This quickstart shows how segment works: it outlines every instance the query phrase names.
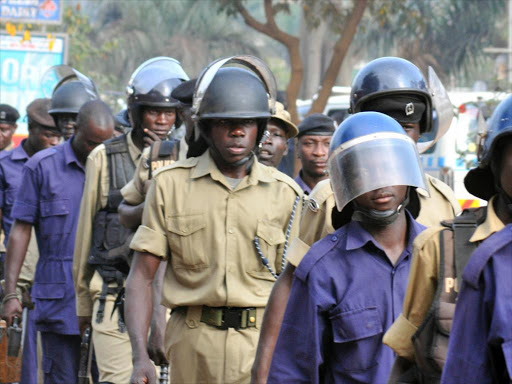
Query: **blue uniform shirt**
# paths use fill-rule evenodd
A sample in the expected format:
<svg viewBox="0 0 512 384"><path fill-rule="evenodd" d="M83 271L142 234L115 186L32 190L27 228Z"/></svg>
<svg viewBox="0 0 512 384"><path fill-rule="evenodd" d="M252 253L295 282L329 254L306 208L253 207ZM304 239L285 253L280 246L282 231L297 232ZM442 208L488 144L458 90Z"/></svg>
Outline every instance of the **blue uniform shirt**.
<svg viewBox="0 0 512 384"><path fill-rule="evenodd" d="M482 243L472 255L463 273L463 283L459 294L452 328L450 336L449 348L442 378L442 383L451 384L466 383L464 384L511 383L512 374L512 225L508 225L500 231L494 234Z"/></svg>
<svg viewBox="0 0 512 384"><path fill-rule="evenodd" d="M382 343L383 334L400 314L407 286L413 240L425 227L416 222L406 210L408 225L407 246L394 267L382 248L360 223L353 221L315 243L297 267L287 307L274 353L268 381L272 383L317 383L321 382L358 383L386 383L395 357L393 351Z"/></svg>
<svg viewBox="0 0 512 384"><path fill-rule="evenodd" d="M23 165L28 161L29 157L23 148L23 144L26 140L25 138L18 147L10 151L4 151L0 152L0 208L2 211L2 228L5 235L5 246L7 246L7 241L13 222L11 215L12 208L15 200L18 188L21 183L21 176Z"/></svg>
<svg viewBox="0 0 512 384"><path fill-rule="evenodd" d="M36 269L32 291L32 297L35 301L35 318L37 330L65 334L79 334L75 306L75 297L72 273L74 242L85 177L85 170L78 160L71 146L72 139L58 146L41 151L27 161L22 171L22 180L12 212L12 218L34 224L40 256Z"/></svg>
<svg viewBox="0 0 512 384"><path fill-rule="evenodd" d="M300 187L304 192L307 196L308 195L310 194L312 190L304 181L301 177L302 169L298 174L296 178L294 180Z"/></svg>

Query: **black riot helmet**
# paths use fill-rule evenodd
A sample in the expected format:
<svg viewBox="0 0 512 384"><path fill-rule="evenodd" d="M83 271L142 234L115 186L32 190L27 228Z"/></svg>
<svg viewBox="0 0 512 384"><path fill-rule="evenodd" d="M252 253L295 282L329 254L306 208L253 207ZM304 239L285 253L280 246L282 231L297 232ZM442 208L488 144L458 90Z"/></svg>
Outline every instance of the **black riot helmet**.
<svg viewBox="0 0 512 384"><path fill-rule="evenodd" d="M56 88L51 99L51 105L48 113L55 119L57 114L66 113L78 114L80 109L86 102L98 99L97 93L93 90L88 88L80 81L71 81L63 84Z"/></svg>
<svg viewBox="0 0 512 384"><path fill-rule="evenodd" d="M353 81L350 98L351 113L355 113L370 110L364 106L374 102L377 99L399 96L413 96L412 103L417 102L423 103L425 105L423 116L420 123L420 129L421 133L431 132L432 128L432 99L425 78L419 69L412 63L404 59L395 57L384 57L373 60L360 70ZM404 109L404 117L414 111L414 104L407 110Z"/></svg>
<svg viewBox="0 0 512 384"><path fill-rule="evenodd" d="M195 122L203 122L210 119L255 119L258 123L258 142L262 138L266 125L275 109L276 85L275 79L269 68L258 58L251 56L234 56L215 61L205 68L199 77L195 88L192 107ZM232 63L240 64L249 69L237 67L222 67Z"/></svg>
<svg viewBox="0 0 512 384"><path fill-rule="evenodd" d="M464 182L466 189L472 194L484 200L488 200L494 195L498 193L504 194L499 183L499 177L501 156L499 151L500 145L504 138L512 136L512 95L509 95L497 106L492 115L487 126L480 128L478 134L480 142L478 155L479 159L478 167L471 169L465 177ZM512 209L512 196L504 196L511 206Z"/></svg>
<svg viewBox="0 0 512 384"><path fill-rule="evenodd" d="M133 128L139 127L141 122L141 108L146 107L179 107L179 101L171 97L172 91L183 82L189 80L187 75L177 60L169 57L155 57L141 64L133 73L126 89L128 97L128 111ZM175 126L182 125L177 116Z"/></svg>

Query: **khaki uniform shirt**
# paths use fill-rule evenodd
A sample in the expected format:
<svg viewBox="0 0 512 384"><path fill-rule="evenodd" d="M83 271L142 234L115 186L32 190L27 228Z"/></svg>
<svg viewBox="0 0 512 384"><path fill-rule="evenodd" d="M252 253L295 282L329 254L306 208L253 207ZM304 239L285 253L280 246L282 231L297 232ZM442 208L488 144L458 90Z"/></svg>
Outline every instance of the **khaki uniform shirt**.
<svg viewBox="0 0 512 384"><path fill-rule="evenodd" d="M77 316L91 316L93 304L89 290L89 283L95 270L87 264L88 257L90 252L92 236L92 223L97 212L106 207L108 198L110 178L108 168L108 163L105 146L101 144L93 150L87 158L86 167L86 177L83 195L80 208L80 213L75 244L73 267L73 275L75 284ZM127 135L128 148L131 159L136 163L142 152L134 145L130 131Z"/></svg>
<svg viewBox="0 0 512 384"><path fill-rule="evenodd" d="M446 227L436 226L427 229L416 238L413 247L413 257L410 271L408 287L404 301L402 313L387 332L384 337L383 342L389 346L400 356L414 361L414 351L411 338L423 322L432 304L438 283L438 277L440 273L440 245L439 232ZM502 229L504 225L496 214L493 205L494 197L489 201L486 220L479 225L470 239L470 242L480 242Z"/></svg>
<svg viewBox="0 0 512 384"><path fill-rule="evenodd" d="M126 202L131 205L138 205L144 202L146 193L146 182L149 177L149 161L151 147L146 147L143 151L141 156L137 164L133 179L121 189L121 194ZM183 138L180 142L180 149L178 158L180 160L186 159L186 154L188 146ZM162 166L156 162L157 168ZM152 171L154 175L155 169L153 169Z"/></svg>
<svg viewBox="0 0 512 384"><path fill-rule="evenodd" d="M293 206L297 198L296 218L300 218L302 192L292 179L273 168L262 165L255 159L250 172L233 191L211 157L208 150L202 156L177 162L158 170L155 174L147 195L143 219L131 243L131 249L160 257L168 262L163 285L162 304L170 308L200 305L246 307L265 307L275 279L262 263L253 241L257 236L263 256L267 258L274 272L280 273L286 234ZM294 220L289 236L290 240L298 235L299 220Z"/></svg>
<svg viewBox="0 0 512 384"><path fill-rule="evenodd" d="M334 195L329 180L323 180L317 184L309 196L305 203L305 207L301 221L301 227L299 237L294 240L291 245L288 257L289 262L294 266L298 266L303 257L313 243L324 237L328 234L334 232L331 219L331 213L335 205ZM428 227L439 224L441 221L451 219L461 212L461 208L452 190L446 184L435 178L427 174L426 178L429 188L430 198L427 193L420 189L415 189L418 195L420 206L419 216L415 219L419 223Z"/></svg>

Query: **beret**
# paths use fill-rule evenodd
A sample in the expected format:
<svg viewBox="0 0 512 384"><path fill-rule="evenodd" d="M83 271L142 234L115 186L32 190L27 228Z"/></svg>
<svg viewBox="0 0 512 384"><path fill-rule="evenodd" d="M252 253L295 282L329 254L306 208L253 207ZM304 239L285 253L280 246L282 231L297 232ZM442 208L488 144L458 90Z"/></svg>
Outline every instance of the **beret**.
<svg viewBox="0 0 512 384"><path fill-rule="evenodd" d="M5 124L9 124L14 125L18 119L19 118L19 114L17 110L11 106L6 104L0 104L0 123Z"/></svg>
<svg viewBox="0 0 512 384"><path fill-rule="evenodd" d="M393 96L387 95L388 96L373 99L365 103L361 107L361 111L374 111L383 113L393 118L400 123L417 123L421 120L426 109L426 105L424 99L415 95L397 95Z"/></svg>
<svg viewBox="0 0 512 384"><path fill-rule="evenodd" d="M336 124L334 120L329 117L325 115L320 113L308 115L299 125L298 128L299 130L298 137L305 135L327 136L331 136L335 133Z"/></svg>
<svg viewBox="0 0 512 384"><path fill-rule="evenodd" d="M177 100L184 106L192 106L193 96L197 79L196 79L192 79L184 82L177 86L171 93L171 97Z"/></svg>
<svg viewBox="0 0 512 384"><path fill-rule="evenodd" d="M48 112L50 108L51 104L51 99L45 98L41 98L33 100L28 106L26 110L28 118L32 121L48 129L56 129L55 122L53 118Z"/></svg>

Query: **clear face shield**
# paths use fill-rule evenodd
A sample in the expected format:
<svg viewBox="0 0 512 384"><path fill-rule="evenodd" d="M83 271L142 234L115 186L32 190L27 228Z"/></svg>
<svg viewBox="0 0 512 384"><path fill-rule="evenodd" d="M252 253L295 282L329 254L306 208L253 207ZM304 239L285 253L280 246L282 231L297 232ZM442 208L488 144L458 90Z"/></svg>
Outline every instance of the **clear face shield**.
<svg viewBox="0 0 512 384"><path fill-rule="evenodd" d="M67 65L57 65L49 68L43 75L41 79L41 89L46 98L52 98L52 96L57 89L64 84L73 81L78 81L83 85L85 90L91 97L91 99L98 99L98 92L94 83L90 78L73 68Z"/></svg>
<svg viewBox="0 0 512 384"><path fill-rule="evenodd" d="M169 79L177 79L183 81L189 80L188 76L183 69L178 61L172 58L166 57L155 57L141 64L133 73L128 83L126 91L129 96L135 93L140 94L148 94L153 88L164 80Z"/></svg>
<svg viewBox="0 0 512 384"><path fill-rule="evenodd" d="M357 197L374 190L385 187L399 185L405 185L423 189L428 193L428 188L422 168L420 159L414 143L407 135L391 132L383 132L363 136L350 140L339 146L329 157L328 164L331 183L335 197L337 209L341 212L346 205Z"/></svg>

